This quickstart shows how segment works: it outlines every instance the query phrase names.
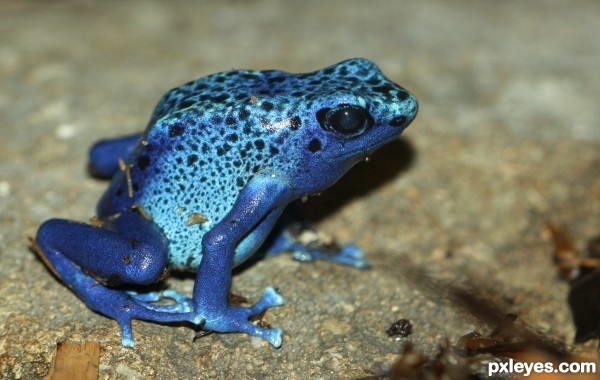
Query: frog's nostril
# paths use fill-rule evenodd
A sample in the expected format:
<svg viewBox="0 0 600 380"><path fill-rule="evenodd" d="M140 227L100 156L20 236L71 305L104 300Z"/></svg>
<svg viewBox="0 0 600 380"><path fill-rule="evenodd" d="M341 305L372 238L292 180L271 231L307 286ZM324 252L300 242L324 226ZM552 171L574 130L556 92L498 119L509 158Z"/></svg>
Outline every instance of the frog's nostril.
<svg viewBox="0 0 600 380"><path fill-rule="evenodd" d="M406 116L399 116L394 118L390 121L390 125L393 127L403 127L406 123L407 119Z"/></svg>

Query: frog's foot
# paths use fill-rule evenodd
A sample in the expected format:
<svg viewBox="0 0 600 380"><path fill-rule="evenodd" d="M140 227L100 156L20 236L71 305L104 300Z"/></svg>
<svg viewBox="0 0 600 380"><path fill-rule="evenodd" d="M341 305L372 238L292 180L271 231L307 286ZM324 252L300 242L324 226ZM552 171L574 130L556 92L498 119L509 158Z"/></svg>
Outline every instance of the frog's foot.
<svg viewBox="0 0 600 380"><path fill-rule="evenodd" d="M301 227L292 225L292 227L282 231L273 242L267 251L267 255L274 255L286 251L291 251L294 259L299 261L308 262L315 260L326 260L362 269L371 267L369 263L365 258L363 251L357 246L352 244L342 245L338 244L334 239L310 228Z"/></svg>
<svg viewBox="0 0 600 380"><path fill-rule="evenodd" d="M167 307L179 305L166 305L162 308L157 307L158 305L143 303L129 294L129 292L115 290L96 284L94 291L98 297L98 303L92 306L92 302L87 302L91 308L117 321L122 331L122 345L125 347L135 347L135 342L132 331L132 319L143 320L160 323L174 323L187 322L200 326L205 322L202 317L190 312L184 311L185 307ZM108 299L112 303L110 307L104 302Z"/></svg>
<svg viewBox="0 0 600 380"><path fill-rule="evenodd" d="M193 309L192 299L174 290L165 290L161 292L138 293L133 291L128 291L127 294L139 304L147 309L159 312L182 313L190 313ZM156 304L156 302L160 302L166 300L174 301L167 304Z"/></svg>
<svg viewBox="0 0 600 380"><path fill-rule="evenodd" d="M92 309L104 315L117 321L122 331L122 346L127 347L135 347L135 342L132 331L132 320L136 319L162 323L188 322L197 325L202 325L204 321L202 317L190 312L184 312L176 310L155 310L139 300L150 300L157 297L158 293L149 293L142 295L136 295L126 291L110 288L98 283L93 277L83 273L79 267L70 261L61 259L61 255L55 251L50 251L45 255L33 241L35 251L42 256L51 270L55 273ZM178 304L188 302L179 299ZM169 296L174 299L179 297Z"/></svg>
<svg viewBox="0 0 600 380"><path fill-rule="evenodd" d="M223 332L241 332L267 340L271 345L277 348L282 345L282 330L278 328L267 328L259 326L249 320L251 317L259 315L270 308L283 305L284 301L283 297L274 288L270 287L265 290L260 300L255 304L249 307L228 306L225 314L217 318L213 318L207 317L202 329L210 331Z"/></svg>
<svg viewBox="0 0 600 380"><path fill-rule="evenodd" d="M370 263L365 259L363 251L357 246L352 244L348 244L340 247L336 245L336 249L331 249L330 247L322 248L321 249L308 247L300 245L293 247L292 256L293 259L306 262L318 259L326 260L350 266L361 269L370 268Z"/></svg>

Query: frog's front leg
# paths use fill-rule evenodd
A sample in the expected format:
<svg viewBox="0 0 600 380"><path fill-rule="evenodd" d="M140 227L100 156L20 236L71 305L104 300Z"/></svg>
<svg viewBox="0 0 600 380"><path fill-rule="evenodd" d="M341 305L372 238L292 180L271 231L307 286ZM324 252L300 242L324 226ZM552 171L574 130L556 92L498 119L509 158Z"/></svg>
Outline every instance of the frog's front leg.
<svg viewBox="0 0 600 380"><path fill-rule="evenodd" d="M109 179L120 170L119 159L126 160L129 156L141 138L141 133L110 139L101 140L95 143L91 148L89 154L89 170L97 178Z"/></svg>
<svg viewBox="0 0 600 380"><path fill-rule="evenodd" d="M239 195L233 208L225 217L202 238L202 258L197 275L193 293L194 311L205 320L204 329L219 332L244 332L250 335L264 338L277 348L282 344L282 331L276 328L270 329L257 326L249 321L250 317L261 313L268 308L283 305L283 298L272 288L267 288L260 301L252 307L247 308L231 306L227 301L230 287L234 256L237 249L252 249L241 245L261 245L292 195L289 186L285 182L263 177L255 177L244 188Z"/></svg>
<svg viewBox="0 0 600 380"><path fill-rule="evenodd" d="M132 347L134 343L131 328L131 319L140 319L157 322L180 322L184 321L201 324L202 320L191 312L158 312L139 301L127 291L111 287L113 285L143 285L155 283L166 274L167 263L167 243L162 233L155 224L133 211L126 211L98 225L93 225L57 219L48 220L39 228L34 247L39 256L52 271L92 309L118 321L122 330L122 345Z"/></svg>

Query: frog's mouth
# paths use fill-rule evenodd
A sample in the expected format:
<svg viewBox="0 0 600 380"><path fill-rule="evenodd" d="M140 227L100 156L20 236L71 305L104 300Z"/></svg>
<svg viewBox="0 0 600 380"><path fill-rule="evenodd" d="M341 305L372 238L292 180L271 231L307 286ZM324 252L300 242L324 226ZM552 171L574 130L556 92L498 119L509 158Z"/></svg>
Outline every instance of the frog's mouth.
<svg viewBox="0 0 600 380"><path fill-rule="evenodd" d="M347 161L353 165L359 162L364 160L368 157L373 154L374 151L396 139L399 136L395 135L394 136L383 141L378 141L361 148L362 149L342 152L333 156L334 159L340 161Z"/></svg>

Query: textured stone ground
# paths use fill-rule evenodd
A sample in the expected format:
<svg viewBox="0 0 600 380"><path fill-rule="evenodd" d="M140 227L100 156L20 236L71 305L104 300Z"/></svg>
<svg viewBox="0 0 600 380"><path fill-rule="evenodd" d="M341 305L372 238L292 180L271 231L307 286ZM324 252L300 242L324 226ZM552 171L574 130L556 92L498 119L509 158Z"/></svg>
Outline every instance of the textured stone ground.
<svg viewBox="0 0 600 380"><path fill-rule="evenodd" d="M416 268L439 278L485 291L525 322L552 337L571 343L574 330L566 303L567 285L558 279L551 259L552 243L542 228L549 219L570 227L578 248L600 231L600 86L599 3L592 1L474 1L383 2L333 1L328 2L232 1L222 3L139 1L119 2L11 0L0 3L0 335L0 378L41 378L52 364L57 342L94 340L101 343L100 377L104 379L165 378L351 378L377 373L391 364L407 341L429 355L446 338L453 342L474 329L489 331L487 326L425 288L414 287L401 269ZM355 241L367 251L374 268L365 272L321 262L303 265L284 255L246 268L234 278L233 291L255 301L267 285L278 286L288 304L266 314L266 321L285 330L285 344L278 350L242 335L212 335L193 342L193 329L135 322L136 349L122 349L116 323L92 312L52 276L28 249L27 239L44 219L56 216L87 221L106 184L86 177L86 148L96 139L141 130L160 95L170 88L203 75L232 68L276 68L294 72L310 71L352 56L365 56L377 62L388 76L413 91L421 102L419 117L398 142L389 145L319 198L311 198L305 207L322 229L344 241ZM400 342L386 336L385 329L399 317L411 320L414 333ZM173 287L191 291L192 279L172 280Z"/></svg>

